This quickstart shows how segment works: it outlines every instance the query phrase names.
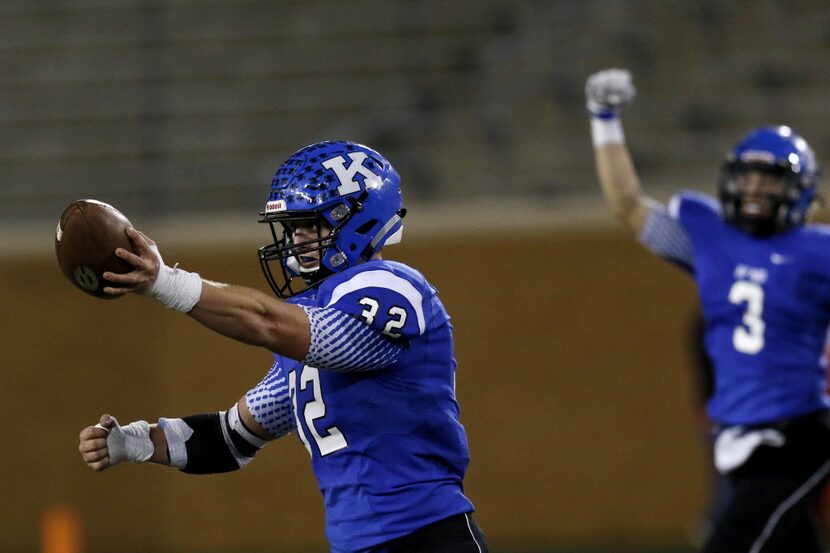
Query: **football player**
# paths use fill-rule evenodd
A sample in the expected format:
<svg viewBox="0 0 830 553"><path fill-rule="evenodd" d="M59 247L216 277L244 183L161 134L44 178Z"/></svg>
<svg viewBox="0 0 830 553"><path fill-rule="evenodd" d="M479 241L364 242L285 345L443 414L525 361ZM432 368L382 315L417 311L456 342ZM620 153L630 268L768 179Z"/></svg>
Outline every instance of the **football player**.
<svg viewBox="0 0 830 553"><path fill-rule="evenodd" d="M100 471L124 461L161 463L195 475L231 471L244 467L267 442L293 432L307 450L325 502L327 538L334 552L425 551L481 553L488 550L483 534L472 517L473 505L464 493L462 483L470 454L455 395L455 362L451 321L435 290L416 269L381 258L381 248L401 240L403 215L399 174L379 152L353 142L331 141L309 145L289 157L276 172L260 222L269 225L274 242L258 250L262 268L278 299L253 289L203 280L198 274L165 266L153 241L138 231L128 230L136 254L120 249L115 253L134 266L132 273L105 275L115 285L104 291L117 296L129 292L150 295L171 309L183 312L218 333L274 352L274 362L266 377L226 411L160 419L156 424L138 421L122 426L109 414L81 432L79 449L88 467Z"/></svg>
<svg viewBox="0 0 830 553"><path fill-rule="evenodd" d="M591 131L599 182L613 212L648 250L684 268L695 279L705 320L705 344L715 370L715 389L706 409L716 424L715 467L730 478L732 495L704 550L711 553L822 552L811 511L830 472L830 429L822 352L830 317L830 228L804 223L815 196L819 173L814 153L803 138L786 125L757 128L742 138L726 156L717 187L718 198L691 192L679 192L666 207L644 195L626 145L619 111L636 96L630 73L612 68L590 76L586 85L587 108L591 116Z"/></svg>

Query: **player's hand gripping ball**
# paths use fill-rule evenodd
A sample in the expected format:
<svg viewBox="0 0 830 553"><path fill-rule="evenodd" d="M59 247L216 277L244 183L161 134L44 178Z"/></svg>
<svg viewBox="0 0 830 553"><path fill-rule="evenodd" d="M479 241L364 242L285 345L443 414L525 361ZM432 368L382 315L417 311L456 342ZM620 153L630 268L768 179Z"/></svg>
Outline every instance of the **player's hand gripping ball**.
<svg viewBox="0 0 830 553"><path fill-rule="evenodd" d="M125 231L132 224L120 211L105 203L90 199L73 201L63 212L58 222L55 239L55 249L58 262L64 275L76 286L83 291L93 296L104 299L113 299L121 296L105 294L103 288L112 284L103 278L103 272L125 273L133 270L133 266L115 255L116 247L132 251L130 240Z"/></svg>

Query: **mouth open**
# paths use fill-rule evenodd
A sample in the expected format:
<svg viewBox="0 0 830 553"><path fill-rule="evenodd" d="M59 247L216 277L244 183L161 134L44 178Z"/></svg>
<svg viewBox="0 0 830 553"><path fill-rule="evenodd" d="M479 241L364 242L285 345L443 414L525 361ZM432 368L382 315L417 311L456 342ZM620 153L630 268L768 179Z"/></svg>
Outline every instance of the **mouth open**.
<svg viewBox="0 0 830 553"><path fill-rule="evenodd" d="M312 256L304 255L298 255L297 257L299 261L300 267L303 271L308 271L315 270L319 268L319 261L316 257Z"/></svg>
<svg viewBox="0 0 830 553"><path fill-rule="evenodd" d="M772 205L768 200L759 198L748 198L743 201L741 207L741 212L744 216L757 217L763 217L768 215L772 209Z"/></svg>
<svg viewBox="0 0 830 553"><path fill-rule="evenodd" d="M743 210L746 214L759 215L762 211L762 206L757 203L748 203L744 205Z"/></svg>

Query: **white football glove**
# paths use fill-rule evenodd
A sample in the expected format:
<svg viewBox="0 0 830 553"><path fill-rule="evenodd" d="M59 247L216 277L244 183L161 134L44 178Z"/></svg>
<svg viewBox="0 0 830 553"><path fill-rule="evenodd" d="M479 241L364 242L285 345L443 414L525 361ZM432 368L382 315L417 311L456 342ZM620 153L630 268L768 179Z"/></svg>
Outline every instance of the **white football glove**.
<svg viewBox="0 0 830 553"><path fill-rule="evenodd" d="M587 109L594 116L612 115L633 100L636 95L636 90L633 84L631 74L627 69L607 69L593 74L587 79L585 91Z"/></svg>
<svg viewBox="0 0 830 553"><path fill-rule="evenodd" d="M109 461L109 466L113 466L123 461L142 463L148 461L154 453L154 446L149 435L150 428L148 423L143 420L136 421L122 427L118 423L116 419L112 417L113 424L109 429L99 424L95 425L108 431L107 442Z"/></svg>

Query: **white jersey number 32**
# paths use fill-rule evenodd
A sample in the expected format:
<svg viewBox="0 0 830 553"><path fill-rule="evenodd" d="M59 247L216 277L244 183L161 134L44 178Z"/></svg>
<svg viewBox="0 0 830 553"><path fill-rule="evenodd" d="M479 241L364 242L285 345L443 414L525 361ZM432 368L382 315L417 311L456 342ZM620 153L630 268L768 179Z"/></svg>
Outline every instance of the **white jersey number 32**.
<svg viewBox="0 0 830 553"><path fill-rule="evenodd" d="M764 338L765 324L763 318L764 291L762 287L756 283L739 280L732 285L729 294L729 300L732 304L739 305L745 304L745 309L742 321L742 325L735 328L733 334L733 345L737 352L754 355L758 353L765 345Z"/></svg>

